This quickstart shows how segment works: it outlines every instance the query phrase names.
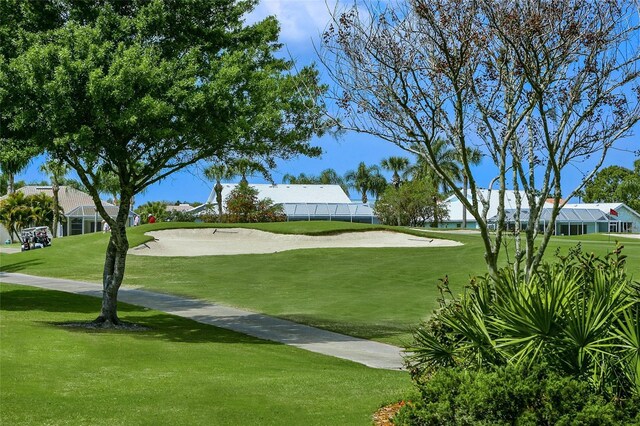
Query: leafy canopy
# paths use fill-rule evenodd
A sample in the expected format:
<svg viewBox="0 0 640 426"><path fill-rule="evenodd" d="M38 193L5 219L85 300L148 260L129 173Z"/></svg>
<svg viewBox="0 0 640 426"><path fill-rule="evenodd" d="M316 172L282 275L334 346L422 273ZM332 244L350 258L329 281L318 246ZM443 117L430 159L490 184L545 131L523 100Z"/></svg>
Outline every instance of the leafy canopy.
<svg viewBox="0 0 640 426"><path fill-rule="evenodd" d="M306 142L318 128L318 111L311 102L321 91L314 69L304 68L297 75L289 74L293 64L273 56L277 48L278 24L272 17L251 26L244 26L241 17L253 7L254 1L201 2L156 1L107 2L93 7L69 6L68 19L55 29L40 33L33 44L5 67L14 82L23 100L21 104L15 103L7 114L10 126L29 134L31 143L43 147L72 166L90 190L100 172L112 172L118 176L123 198L139 192L149 185L201 159L233 153L257 155L272 161L276 157L286 158L300 154L316 155L320 152Z"/></svg>

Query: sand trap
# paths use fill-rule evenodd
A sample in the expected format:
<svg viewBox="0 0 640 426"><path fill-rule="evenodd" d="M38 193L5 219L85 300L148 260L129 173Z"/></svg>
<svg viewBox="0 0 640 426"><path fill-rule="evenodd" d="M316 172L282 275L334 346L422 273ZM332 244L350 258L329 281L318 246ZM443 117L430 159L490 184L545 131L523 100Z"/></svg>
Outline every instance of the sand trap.
<svg viewBox="0 0 640 426"><path fill-rule="evenodd" d="M282 235L257 230L236 228L217 229L209 228L198 229L178 229L149 232L145 234L152 236L157 239L132 249L128 252L135 255L154 256L194 256L217 255L256 254L272 253L289 250L312 248L403 247L433 247L458 246L463 244L450 240L426 238L393 232L377 231L346 233L328 236Z"/></svg>

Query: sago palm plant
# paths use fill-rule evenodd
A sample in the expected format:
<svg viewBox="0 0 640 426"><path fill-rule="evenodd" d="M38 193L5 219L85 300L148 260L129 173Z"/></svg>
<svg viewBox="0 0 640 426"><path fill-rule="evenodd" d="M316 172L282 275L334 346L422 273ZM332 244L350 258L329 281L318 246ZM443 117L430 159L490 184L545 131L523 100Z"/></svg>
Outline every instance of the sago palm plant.
<svg viewBox="0 0 640 426"><path fill-rule="evenodd" d="M507 364L530 366L537 364L544 364L564 374L589 381L601 390L621 395L640 391L640 357L639 353L640 329L640 299L638 289L624 271L625 258L619 249L602 259L576 251L556 264L542 266L534 277L526 282L523 275L515 275L511 268L502 269L496 279L486 276L472 281L462 296L446 303L416 332L414 345L408 349L408 362L414 372L420 373L440 367L463 366L474 368L489 368Z"/></svg>

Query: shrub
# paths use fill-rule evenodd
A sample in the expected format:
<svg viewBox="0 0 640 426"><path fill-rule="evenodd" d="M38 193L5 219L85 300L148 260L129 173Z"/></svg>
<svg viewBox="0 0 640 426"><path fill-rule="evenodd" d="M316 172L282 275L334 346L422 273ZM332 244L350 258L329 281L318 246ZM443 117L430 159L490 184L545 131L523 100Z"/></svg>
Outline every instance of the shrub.
<svg viewBox="0 0 640 426"><path fill-rule="evenodd" d="M195 222L196 218L194 214L190 212L180 211L171 211L167 213L166 221L177 222Z"/></svg>
<svg viewBox="0 0 640 426"><path fill-rule="evenodd" d="M538 365L530 369L514 366L504 366L488 371L483 369L475 371L462 368L443 368L418 385L422 400L404 406L394 419L394 424L401 425L591 425L624 425L637 424L640 419L640 400L636 397L621 401L608 400L594 392L589 383L560 375L543 365Z"/></svg>
<svg viewBox="0 0 640 426"><path fill-rule="evenodd" d="M148 223L149 215L153 215L158 223L159 222L166 221L169 215L169 214L166 210L167 204L166 202L156 201L150 201L143 204L138 207L135 212L140 216L142 225Z"/></svg>
<svg viewBox="0 0 640 426"><path fill-rule="evenodd" d="M392 186L388 187L376 202L374 208L375 213L380 219L383 224L402 226L417 226L421 227L433 220L436 214L441 220L448 218L448 209L444 204L439 202L438 198L440 197L436 189L427 181L419 179L405 182L397 188Z"/></svg>
<svg viewBox="0 0 640 426"><path fill-rule="evenodd" d="M268 198L258 200L258 191L254 188L245 183L241 183L232 190L225 200L226 204L226 222L241 223L268 222L277 222L287 220L281 205L274 205L272 200Z"/></svg>
<svg viewBox="0 0 640 426"><path fill-rule="evenodd" d="M509 364L528 366L544 363L564 375L589 382L592 387L604 395L616 395L621 398L640 393L640 294L624 271L625 258L620 247L603 259L584 254L578 248L552 265L546 264L528 281L508 268L501 270L495 280L487 276L472 280L462 296L446 303L442 298L441 309L416 331L414 345L407 349L412 353L408 361L414 376L429 375L441 367L495 368ZM442 288L443 295L448 289L445 283Z"/></svg>

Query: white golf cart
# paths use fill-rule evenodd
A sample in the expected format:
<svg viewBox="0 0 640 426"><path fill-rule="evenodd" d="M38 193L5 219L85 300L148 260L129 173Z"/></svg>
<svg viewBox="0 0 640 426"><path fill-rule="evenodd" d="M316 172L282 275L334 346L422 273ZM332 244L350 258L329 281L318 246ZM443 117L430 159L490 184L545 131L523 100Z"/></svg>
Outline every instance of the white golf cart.
<svg viewBox="0 0 640 426"><path fill-rule="evenodd" d="M41 226L40 227L24 228L21 232L21 237L22 243L21 250L24 251L51 246L52 234L48 226Z"/></svg>

